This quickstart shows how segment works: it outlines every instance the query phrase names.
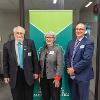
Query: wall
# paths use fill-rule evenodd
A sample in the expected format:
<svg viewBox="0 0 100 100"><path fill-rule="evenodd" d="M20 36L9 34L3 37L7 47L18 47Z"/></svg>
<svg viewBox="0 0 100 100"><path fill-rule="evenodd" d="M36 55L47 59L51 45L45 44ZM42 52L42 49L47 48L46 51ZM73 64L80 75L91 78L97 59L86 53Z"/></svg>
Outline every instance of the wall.
<svg viewBox="0 0 100 100"><path fill-rule="evenodd" d="M2 40L0 44L0 51L2 48L2 43L3 45L5 41L6 42L9 38L9 34L11 34L13 29L13 27L17 26L18 24L19 26L19 13L12 12L14 13L10 12L0 12L0 34L2 38Z"/></svg>
<svg viewBox="0 0 100 100"><path fill-rule="evenodd" d="M19 13L15 12L6 12L0 11L0 35L2 39L0 43L0 74L2 74L3 73L2 68L2 60L3 62L2 57L3 53L2 55L3 49L3 44L8 40L10 35L13 31L12 31L15 26L19 25Z"/></svg>
<svg viewBox="0 0 100 100"><path fill-rule="evenodd" d="M74 33L74 29L78 22L79 22L80 10L73 10L73 33ZM74 34L72 35L75 36Z"/></svg>

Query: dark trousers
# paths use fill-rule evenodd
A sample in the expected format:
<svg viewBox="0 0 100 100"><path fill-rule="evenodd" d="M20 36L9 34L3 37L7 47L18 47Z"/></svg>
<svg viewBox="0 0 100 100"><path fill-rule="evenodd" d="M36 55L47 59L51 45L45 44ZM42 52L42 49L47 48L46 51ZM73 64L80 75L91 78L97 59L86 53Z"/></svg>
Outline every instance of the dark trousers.
<svg viewBox="0 0 100 100"><path fill-rule="evenodd" d="M60 100L60 95L61 83L59 88L55 88L54 82L53 84L54 79L51 79L41 78L40 83L41 90L42 92L42 96L43 100L51 100L52 97L52 100Z"/></svg>
<svg viewBox="0 0 100 100"><path fill-rule="evenodd" d="M69 86L70 85L71 92L72 96L71 95L72 99L73 100L89 100L89 89L90 81L79 81L70 79L69 84L70 82Z"/></svg>
<svg viewBox="0 0 100 100"><path fill-rule="evenodd" d="M30 86L26 83L24 75L24 71L20 68L18 70L17 76L16 85L14 89L11 89L11 93L12 93L13 100L33 100L33 86L34 85Z"/></svg>

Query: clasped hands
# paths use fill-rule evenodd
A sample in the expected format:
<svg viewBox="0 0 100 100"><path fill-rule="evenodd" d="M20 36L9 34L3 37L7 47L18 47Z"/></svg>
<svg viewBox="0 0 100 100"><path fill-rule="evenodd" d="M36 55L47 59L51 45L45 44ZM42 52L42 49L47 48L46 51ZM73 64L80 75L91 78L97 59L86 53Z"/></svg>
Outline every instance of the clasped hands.
<svg viewBox="0 0 100 100"><path fill-rule="evenodd" d="M68 69L67 67L67 73L71 76L75 74L75 71L73 67L69 67Z"/></svg>
<svg viewBox="0 0 100 100"><path fill-rule="evenodd" d="M39 74L33 74L34 79L38 79L39 78Z"/></svg>

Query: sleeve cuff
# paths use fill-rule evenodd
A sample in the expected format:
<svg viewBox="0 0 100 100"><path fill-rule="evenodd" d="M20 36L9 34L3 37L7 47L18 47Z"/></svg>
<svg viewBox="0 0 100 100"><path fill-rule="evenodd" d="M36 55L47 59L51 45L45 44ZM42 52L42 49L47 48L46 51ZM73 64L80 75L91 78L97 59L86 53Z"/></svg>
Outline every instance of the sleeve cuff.
<svg viewBox="0 0 100 100"><path fill-rule="evenodd" d="M56 80L60 81L61 78L60 75L57 75L53 78Z"/></svg>

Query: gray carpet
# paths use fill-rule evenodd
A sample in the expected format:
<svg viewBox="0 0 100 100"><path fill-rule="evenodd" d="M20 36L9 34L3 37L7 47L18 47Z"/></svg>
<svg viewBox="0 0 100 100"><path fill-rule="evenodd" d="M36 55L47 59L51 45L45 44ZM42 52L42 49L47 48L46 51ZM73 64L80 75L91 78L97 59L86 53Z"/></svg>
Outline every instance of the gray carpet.
<svg viewBox="0 0 100 100"><path fill-rule="evenodd" d="M4 86L3 84L0 84L0 100L12 100L12 98L9 86L8 85Z"/></svg>

